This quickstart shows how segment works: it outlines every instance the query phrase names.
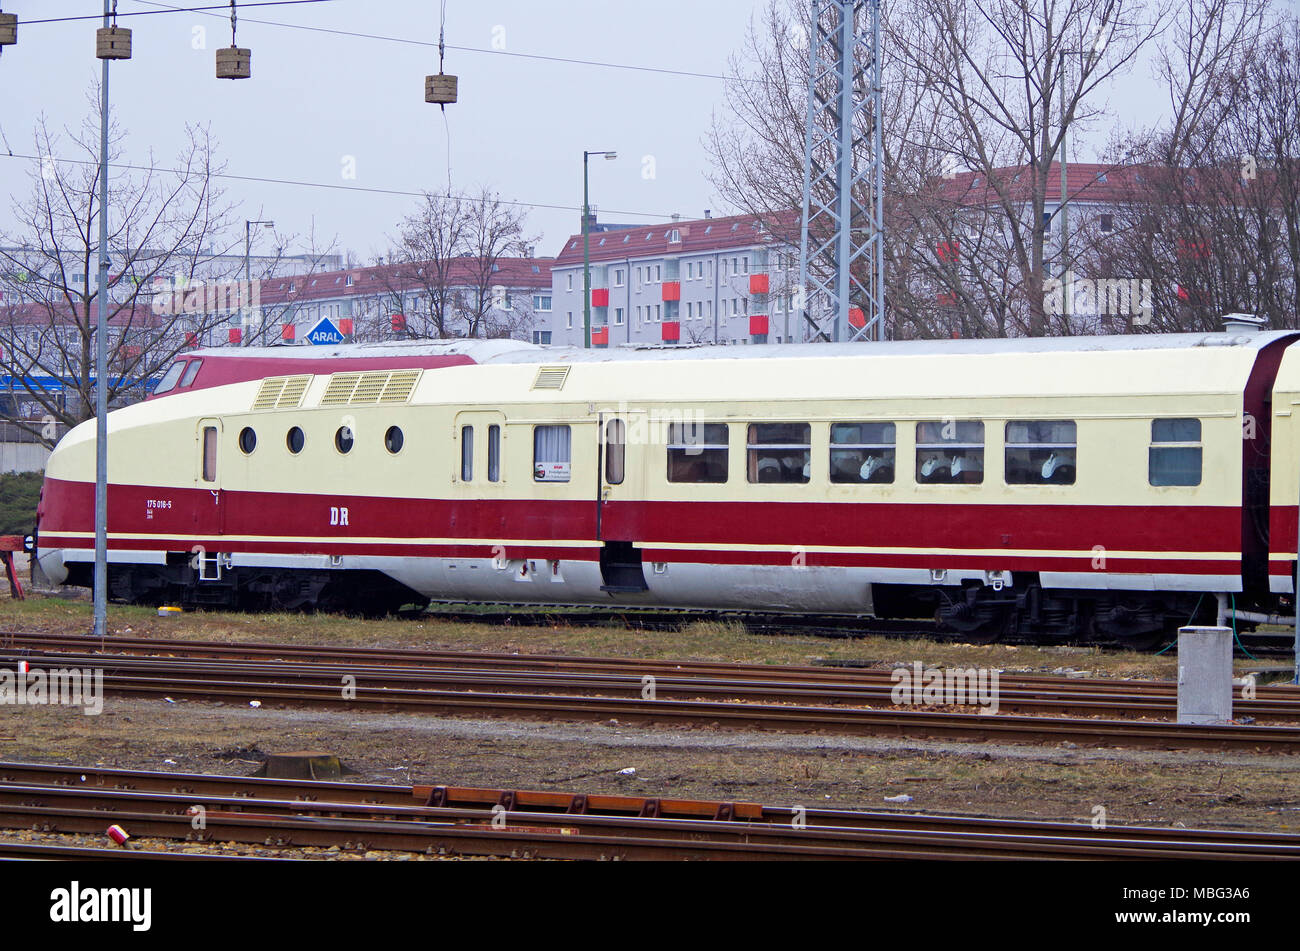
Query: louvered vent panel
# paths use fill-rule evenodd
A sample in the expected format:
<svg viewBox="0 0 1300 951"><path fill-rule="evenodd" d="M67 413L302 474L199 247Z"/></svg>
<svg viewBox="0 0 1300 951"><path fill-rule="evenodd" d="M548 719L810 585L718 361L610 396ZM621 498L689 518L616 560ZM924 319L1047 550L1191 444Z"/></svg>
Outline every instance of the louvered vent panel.
<svg viewBox="0 0 1300 951"><path fill-rule="evenodd" d="M312 378L312 375L299 375L285 378L285 384L276 404L277 409L295 408L299 407Z"/></svg>
<svg viewBox="0 0 1300 951"><path fill-rule="evenodd" d="M380 403L396 403L405 402L409 400L414 388L420 377L422 370L401 370L392 372L379 399Z"/></svg>
<svg viewBox="0 0 1300 951"><path fill-rule="evenodd" d="M362 373L342 373L333 375L321 402L321 406L336 405L371 405L381 403L402 403L408 401L422 371L418 370L370 371Z"/></svg>
<svg viewBox="0 0 1300 951"><path fill-rule="evenodd" d="M312 377L310 374L285 377L271 377L263 380L251 409L259 410L295 408L299 406Z"/></svg>
<svg viewBox="0 0 1300 951"><path fill-rule="evenodd" d="M352 394L362 374L355 372L333 374L321 400L321 406L348 404L351 400Z"/></svg>
<svg viewBox="0 0 1300 951"><path fill-rule="evenodd" d="M264 378L251 408L255 411L275 408L278 400L283 391L288 378L282 377Z"/></svg>
<svg viewBox="0 0 1300 951"><path fill-rule="evenodd" d="M559 390L563 388L569 372L570 366L555 366L539 368L532 390L545 389Z"/></svg>

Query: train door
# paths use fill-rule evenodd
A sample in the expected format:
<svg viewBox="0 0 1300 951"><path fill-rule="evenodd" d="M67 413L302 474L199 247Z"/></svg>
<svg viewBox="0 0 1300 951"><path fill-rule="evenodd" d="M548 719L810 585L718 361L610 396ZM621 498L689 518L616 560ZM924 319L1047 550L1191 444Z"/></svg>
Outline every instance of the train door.
<svg viewBox="0 0 1300 951"><path fill-rule="evenodd" d="M197 543L192 554L197 556L195 563L200 572L200 580L217 580L220 575L220 560L214 538L224 532L223 503L221 486L222 464L220 453L222 426L220 419L205 418L197 424L195 453L196 489L194 508L195 535L208 537Z"/></svg>
<svg viewBox="0 0 1300 951"><path fill-rule="evenodd" d="M599 463L597 523L598 537L602 542L601 565L605 591L630 593L647 590L638 544L645 536L644 516L647 455L650 442L646 412L621 410L599 414Z"/></svg>

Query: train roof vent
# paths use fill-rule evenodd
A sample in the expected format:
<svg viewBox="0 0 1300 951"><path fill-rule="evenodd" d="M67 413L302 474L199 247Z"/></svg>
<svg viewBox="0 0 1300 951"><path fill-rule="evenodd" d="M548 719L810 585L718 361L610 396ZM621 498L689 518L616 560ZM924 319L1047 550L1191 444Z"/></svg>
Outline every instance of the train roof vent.
<svg viewBox="0 0 1300 951"><path fill-rule="evenodd" d="M404 403L408 401L422 372L419 368L407 370L351 372L333 374L321 400L320 406L341 405L355 405Z"/></svg>
<svg viewBox="0 0 1300 951"><path fill-rule="evenodd" d="M570 370L570 366L544 366L539 368L532 389L536 390L541 389L562 390Z"/></svg>
<svg viewBox="0 0 1300 951"><path fill-rule="evenodd" d="M312 378L310 374L292 376L272 377L263 380L251 409L256 410L295 408L300 406L307 388Z"/></svg>

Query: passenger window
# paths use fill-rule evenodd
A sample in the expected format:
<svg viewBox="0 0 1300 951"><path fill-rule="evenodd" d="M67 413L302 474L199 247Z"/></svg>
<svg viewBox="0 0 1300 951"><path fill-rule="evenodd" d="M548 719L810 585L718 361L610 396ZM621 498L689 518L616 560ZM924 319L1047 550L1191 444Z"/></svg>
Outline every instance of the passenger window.
<svg viewBox="0 0 1300 951"><path fill-rule="evenodd" d="M1201 483L1202 471L1201 421L1197 419L1157 419L1152 421L1151 446L1149 450L1149 485L1154 486L1196 486Z"/></svg>
<svg viewBox="0 0 1300 951"><path fill-rule="evenodd" d="M473 481L473 426L463 426L461 432L461 480L467 482Z"/></svg>
<svg viewBox="0 0 1300 951"><path fill-rule="evenodd" d="M170 391L176 387L186 366L186 361L177 361L170 366L165 374L153 391L155 395L162 394Z"/></svg>
<svg viewBox="0 0 1300 951"><path fill-rule="evenodd" d="M624 480L625 454L625 441L626 427L624 421L620 419L611 419L606 423L605 444L605 453L606 483L613 485L620 485Z"/></svg>
<svg viewBox="0 0 1300 951"><path fill-rule="evenodd" d="M806 423L754 423L747 427L747 480L752 483L809 483L811 454L810 425Z"/></svg>
<svg viewBox="0 0 1300 951"><path fill-rule="evenodd" d="M888 484L894 482L895 464L896 427L894 423L832 423L830 435L830 482L835 483L861 483Z"/></svg>
<svg viewBox="0 0 1300 951"><path fill-rule="evenodd" d="M1035 484L1073 485L1076 481L1077 427L1074 421L1015 421L1006 423L1005 436L1005 483L1014 485Z"/></svg>
<svg viewBox="0 0 1300 951"><path fill-rule="evenodd" d="M488 482L500 482L500 425L491 425L488 429Z"/></svg>
<svg viewBox="0 0 1300 951"><path fill-rule="evenodd" d="M983 482L984 440L984 423L977 421L944 420L918 423L916 429L916 479L919 484L979 484Z"/></svg>
<svg viewBox="0 0 1300 951"><path fill-rule="evenodd" d="M566 482L570 481L571 455L571 433L569 425L539 425L534 427L534 481L553 482Z"/></svg>
<svg viewBox="0 0 1300 951"><path fill-rule="evenodd" d="M204 427L203 436L202 480L208 482L216 482L217 451L217 429L213 427Z"/></svg>
<svg viewBox="0 0 1300 951"><path fill-rule="evenodd" d="M180 381L179 386L183 388L191 385L194 381L203 361L199 359L195 359L188 362L183 376Z"/></svg>
<svg viewBox="0 0 1300 951"><path fill-rule="evenodd" d="M728 428L727 424L703 423L670 423L668 429L667 464L667 480L671 483L726 483L728 476Z"/></svg>

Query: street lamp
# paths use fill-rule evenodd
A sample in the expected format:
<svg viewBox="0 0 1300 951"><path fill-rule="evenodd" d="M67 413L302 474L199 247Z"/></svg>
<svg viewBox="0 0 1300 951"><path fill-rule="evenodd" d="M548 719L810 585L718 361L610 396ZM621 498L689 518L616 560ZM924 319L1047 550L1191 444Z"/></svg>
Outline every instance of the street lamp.
<svg viewBox="0 0 1300 951"><path fill-rule="evenodd" d="M275 222L271 220L246 220L246 238L244 267L245 275L245 288L251 295L250 266L251 234L251 226L256 225L261 225L268 229L274 228ZM244 341L243 345L247 346L248 342Z"/></svg>
<svg viewBox="0 0 1300 951"><path fill-rule="evenodd" d="M582 214L582 226L584 257L584 279L583 283L584 299L584 348L591 348L591 326L590 303L591 298L589 248L589 226L590 212L589 207L588 160L591 155L602 155L609 161L617 158L617 151L583 151L584 196Z"/></svg>

